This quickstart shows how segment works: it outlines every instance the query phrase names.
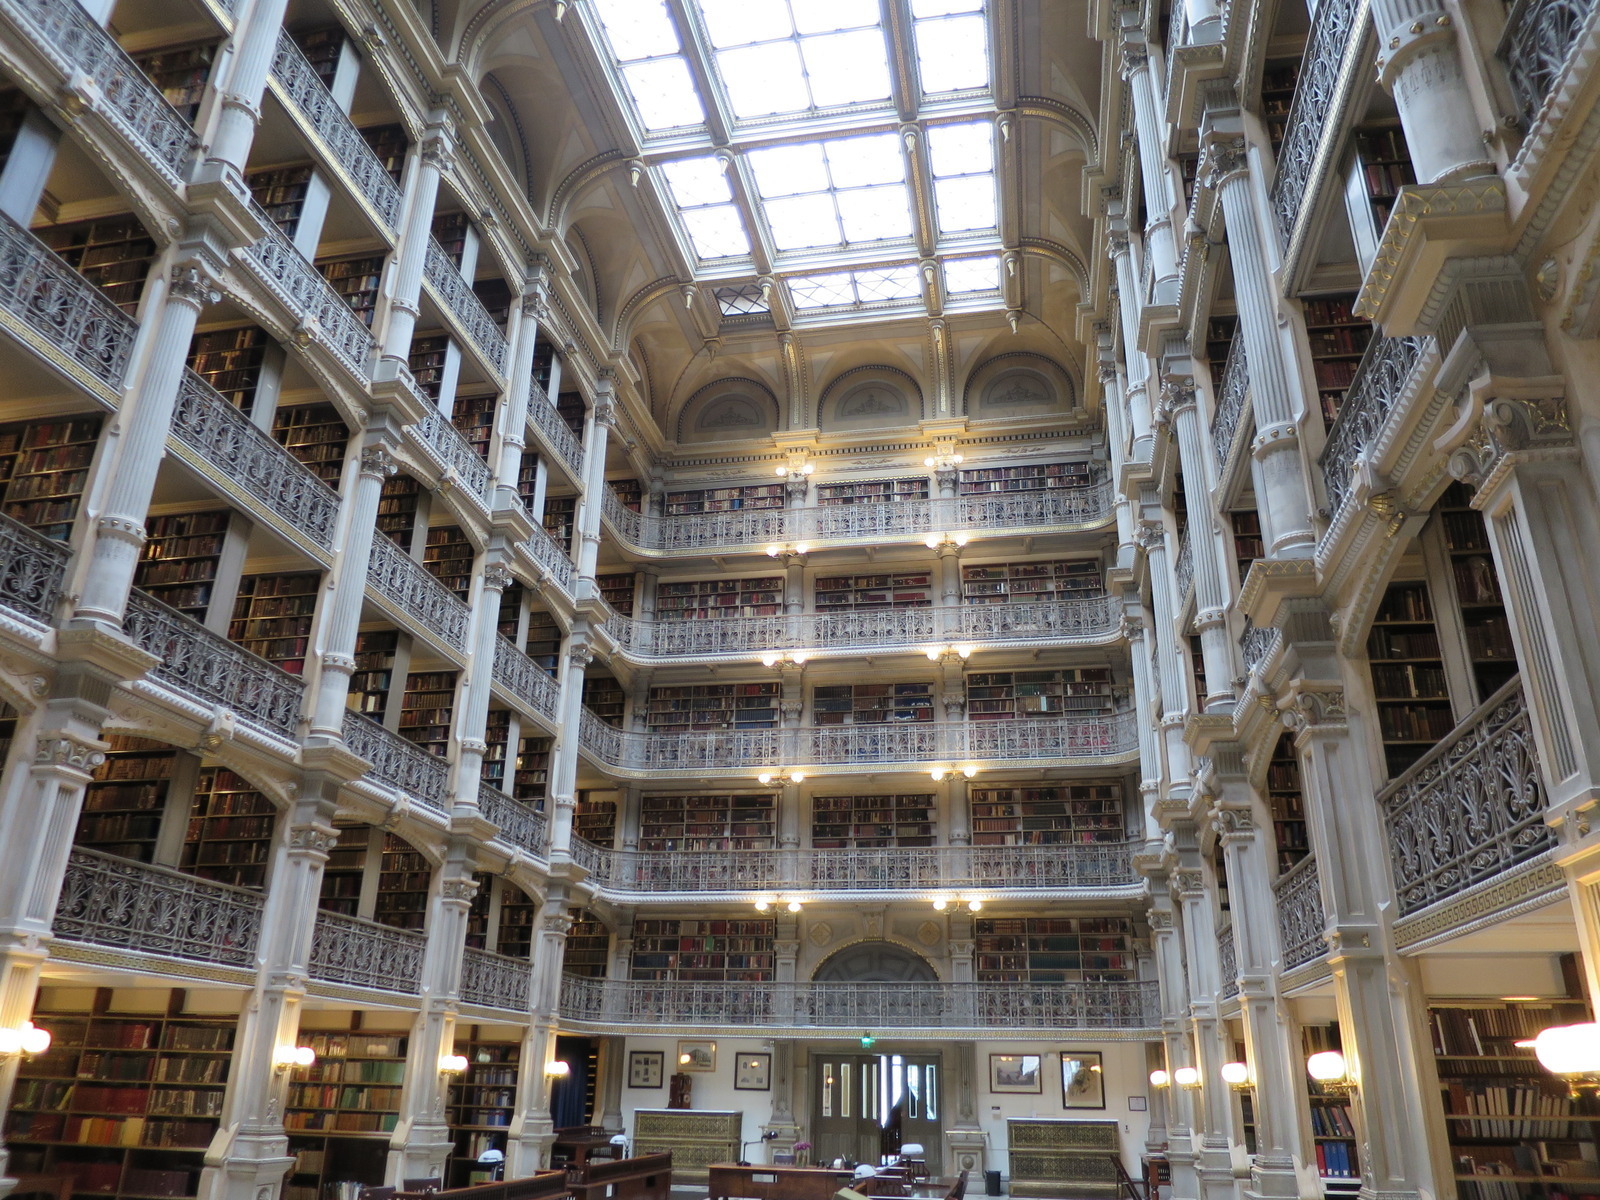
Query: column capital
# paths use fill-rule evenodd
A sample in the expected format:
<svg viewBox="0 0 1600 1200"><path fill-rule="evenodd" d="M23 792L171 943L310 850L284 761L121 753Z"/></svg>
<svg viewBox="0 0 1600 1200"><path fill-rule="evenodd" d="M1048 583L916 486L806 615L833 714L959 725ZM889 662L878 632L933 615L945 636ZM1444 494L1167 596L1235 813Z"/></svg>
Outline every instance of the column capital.
<svg viewBox="0 0 1600 1200"><path fill-rule="evenodd" d="M1470 382L1458 421L1438 442L1448 450L1447 469L1453 477L1484 493L1492 490L1515 464L1532 460L1571 457L1575 452L1572 423L1564 395L1564 382L1561 378L1511 379L1486 374Z"/></svg>
<svg viewBox="0 0 1600 1200"><path fill-rule="evenodd" d="M387 480L398 472L398 462L388 448L382 445L370 445L362 449L360 457L360 474L382 480Z"/></svg>
<svg viewBox="0 0 1600 1200"><path fill-rule="evenodd" d="M1344 689L1336 684L1309 683L1304 681L1296 681L1291 688L1290 694L1278 702L1280 716L1286 728L1294 733L1340 731L1346 730L1348 713Z"/></svg>
<svg viewBox="0 0 1600 1200"><path fill-rule="evenodd" d="M1133 536L1135 543L1148 554L1157 549L1165 549L1166 530L1162 522L1150 520L1141 520L1136 523Z"/></svg>
<svg viewBox="0 0 1600 1200"><path fill-rule="evenodd" d="M213 275L209 264L197 257L189 257L175 264L171 269L169 293L168 297L191 305L198 311L220 302L222 293L220 285Z"/></svg>
<svg viewBox="0 0 1600 1200"><path fill-rule="evenodd" d="M502 592L512 586L515 581L511 571L502 563L495 562L486 565L483 571L483 587L487 590Z"/></svg>
<svg viewBox="0 0 1600 1200"><path fill-rule="evenodd" d="M1206 187L1216 189L1223 183L1236 178L1242 178L1248 169L1248 147L1244 137L1235 135L1214 135L1205 142L1203 149L1201 171Z"/></svg>
<svg viewBox="0 0 1600 1200"><path fill-rule="evenodd" d="M54 770L80 774L86 781L94 770L106 760L105 744L61 731L40 734L36 739L34 765L35 770Z"/></svg>

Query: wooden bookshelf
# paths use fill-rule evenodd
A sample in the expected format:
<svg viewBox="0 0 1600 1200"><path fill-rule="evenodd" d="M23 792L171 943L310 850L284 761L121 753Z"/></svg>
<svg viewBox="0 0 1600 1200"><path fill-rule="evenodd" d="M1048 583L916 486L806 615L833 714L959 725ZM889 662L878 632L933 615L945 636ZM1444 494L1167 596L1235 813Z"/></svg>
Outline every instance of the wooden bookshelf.
<svg viewBox="0 0 1600 1200"><path fill-rule="evenodd" d="M325 87L331 88L346 39L344 30L336 25L296 32L291 35L305 57Z"/></svg>
<svg viewBox="0 0 1600 1200"><path fill-rule="evenodd" d="M1454 719L1428 585L1417 581L1390 584L1371 626L1367 647L1379 726L1389 778L1396 777L1453 729Z"/></svg>
<svg viewBox="0 0 1600 1200"><path fill-rule="evenodd" d="M431 232L441 248L459 270L462 263L467 237L471 224L466 214L461 212L435 214L432 221Z"/></svg>
<svg viewBox="0 0 1600 1200"><path fill-rule="evenodd" d="M635 922L630 978L651 981L766 982L773 978L775 923L772 919L706 920L684 919L642 919Z"/></svg>
<svg viewBox="0 0 1600 1200"><path fill-rule="evenodd" d="M812 690L813 717L815 725L874 724L933 722L934 715L932 684L912 682L908 683L872 683L818 686Z"/></svg>
<svg viewBox="0 0 1600 1200"><path fill-rule="evenodd" d="M509 286L503 278L491 277L471 281L471 290L494 324L504 330L508 320L513 301L513 297ZM480 255L479 266L484 265L488 261Z"/></svg>
<svg viewBox="0 0 1600 1200"><path fill-rule="evenodd" d="M357 1028L346 1031L302 1031L301 1036L317 1055L316 1064L297 1073L290 1084L283 1125L290 1134L322 1133L388 1135L397 1125L408 1038L402 1033L386 1031L364 1032Z"/></svg>
<svg viewBox="0 0 1600 1200"><path fill-rule="evenodd" d="M673 491L666 494L666 516L691 515L731 511L779 509L785 507L785 484L762 484L708 489Z"/></svg>
<svg viewBox="0 0 1600 1200"><path fill-rule="evenodd" d="M889 503L905 501L927 500L931 496L928 476L917 476L908 478L842 483L819 484L816 489L818 506L835 506L859 503Z"/></svg>
<svg viewBox="0 0 1600 1200"><path fill-rule="evenodd" d="M398 472L385 481L379 501L376 530L389 538L409 554L414 530L421 488L418 480L403 472Z"/></svg>
<svg viewBox="0 0 1600 1200"><path fill-rule="evenodd" d="M158 252L156 244L136 217L131 214L34 229L33 233L70 266L106 293L107 297L130 316L135 314L145 283Z"/></svg>
<svg viewBox="0 0 1600 1200"><path fill-rule="evenodd" d="M249 575L241 577L228 632L228 639L291 674L299 675L303 673L321 580L319 572Z"/></svg>
<svg viewBox="0 0 1600 1200"><path fill-rule="evenodd" d="M497 632L514 645L518 644L522 608L525 595L522 584L514 582L502 590L497 618Z"/></svg>
<svg viewBox="0 0 1600 1200"><path fill-rule="evenodd" d="M468 914L466 937L467 946L527 960L531 953L537 903L508 879L480 872L473 877L478 886Z"/></svg>
<svg viewBox="0 0 1600 1200"><path fill-rule="evenodd" d="M814 602L817 613L868 610L928 607L932 604L931 576L927 571L901 574L883 574L818 577L815 582Z"/></svg>
<svg viewBox="0 0 1600 1200"><path fill-rule="evenodd" d="M651 688L646 715L646 727L653 732L670 733L777 727L780 684L775 682L690 685Z"/></svg>
<svg viewBox="0 0 1600 1200"><path fill-rule="evenodd" d="M106 760L93 772L93 781L87 786L73 841L75 846L96 850L145 863L152 863L170 785L177 763L177 750L168 744L121 734L107 734Z"/></svg>
<svg viewBox="0 0 1600 1200"><path fill-rule="evenodd" d="M1358 174L1372 208L1375 227L1380 233L1386 224L1401 186L1417 182L1403 131L1397 122L1364 126L1354 130L1353 141L1355 156L1354 169Z"/></svg>
<svg viewBox="0 0 1600 1200"><path fill-rule="evenodd" d="M98 415L60 420L27 422L0 426L0 511L47 537L63 542L70 536L100 433L101 419Z"/></svg>
<svg viewBox="0 0 1600 1200"><path fill-rule="evenodd" d="M407 152L409 147L404 127L398 124L364 127L358 130L370 149L398 185L402 180Z"/></svg>
<svg viewBox="0 0 1600 1200"><path fill-rule="evenodd" d="M1479 703L1485 701L1517 673L1518 666L1491 548L1482 515L1470 506L1470 491L1460 482L1452 484L1440 499L1437 510L1445 545L1451 563L1453 583Z"/></svg>
<svg viewBox="0 0 1600 1200"><path fill-rule="evenodd" d="M1285 136L1300 69L1300 60L1296 58L1269 60L1264 67L1261 86L1261 113L1274 153L1279 151Z"/></svg>
<svg viewBox="0 0 1600 1200"><path fill-rule="evenodd" d="M970 673L966 676L967 716L969 720L1002 720L1067 714L1090 715L1109 713L1113 707L1110 667L1060 669L1051 671L1025 671Z"/></svg>
<svg viewBox="0 0 1600 1200"><path fill-rule="evenodd" d="M773 797L770 793L738 793L689 795L649 794L642 796L640 849L646 851L709 851L771 849L775 847L775 815Z"/></svg>
<svg viewBox="0 0 1600 1200"><path fill-rule="evenodd" d="M460 527L452 525L430 527L427 532L422 564L444 586L465 602L470 592L475 551L473 545Z"/></svg>
<svg viewBox="0 0 1600 1200"><path fill-rule="evenodd" d="M1239 510L1228 515L1232 526L1234 554L1241 587L1253 562L1265 556L1265 546L1258 513L1254 510Z"/></svg>
<svg viewBox="0 0 1600 1200"><path fill-rule="evenodd" d="M261 890L265 887L278 811L272 801L231 770L211 766L200 771L195 788L180 865L186 873L233 886Z"/></svg>
<svg viewBox="0 0 1600 1200"><path fill-rule="evenodd" d="M1334 1195L1353 1187L1360 1179L1359 1153L1348 1096L1327 1091L1322 1084L1306 1075L1305 1079L1311 1115L1316 1164L1327 1195ZM1302 1026L1302 1041L1306 1057L1319 1052L1340 1049L1338 1025Z"/></svg>
<svg viewBox="0 0 1600 1200"><path fill-rule="evenodd" d="M1203 706L1205 698L1208 694L1208 683L1205 668L1203 650L1200 635L1191 634L1186 637L1187 651L1195 699L1194 711L1199 711Z"/></svg>
<svg viewBox="0 0 1600 1200"><path fill-rule="evenodd" d="M354 656L356 665L349 684L347 699L348 707L382 724L393 683L393 671L398 644L398 634L390 629L359 632Z"/></svg>
<svg viewBox="0 0 1600 1200"><path fill-rule="evenodd" d="M506 708L492 708L487 712L484 740L486 747L480 767L480 779L491 786L504 791L512 713Z"/></svg>
<svg viewBox="0 0 1600 1200"><path fill-rule="evenodd" d="M487 462L489 457L495 422L497 396L492 392L467 396L457 395L452 407L451 420L453 425L473 447L477 454Z"/></svg>
<svg viewBox="0 0 1600 1200"><path fill-rule="evenodd" d="M323 872L319 896L319 909L347 916L358 916L372 827L363 824L337 825L337 842L331 850Z"/></svg>
<svg viewBox="0 0 1600 1200"><path fill-rule="evenodd" d="M362 323L370 327L373 322L385 259L383 255L358 255L317 261L316 267L336 293L340 295Z"/></svg>
<svg viewBox="0 0 1600 1200"><path fill-rule="evenodd" d="M657 619L664 621L780 615L782 611L784 581L780 576L659 583L657 594Z"/></svg>
<svg viewBox="0 0 1600 1200"><path fill-rule="evenodd" d="M534 662L552 676L557 675L562 641L562 631L552 614L533 608L529 614L525 651Z"/></svg>
<svg viewBox="0 0 1600 1200"><path fill-rule="evenodd" d="M610 950L610 931L589 909L571 909L568 913L573 922L566 938L562 969L563 973L590 978L604 978L607 972Z"/></svg>
<svg viewBox="0 0 1600 1200"><path fill-rule="evenodd" d="M202 512L174 514L147 518L147 538L135 573L134 584L149 595L199 621L204 621L211 599L222 550L229 526L230 514L226 509Z"/></svg>
<svg viewBox="0 0 1600 1200"><path fill-rule="evenodd" d="M524 449L519 465L517 485L518 494L525 508L531 512L537 497L537 482L540 460L538 453L531 446Z"/></svg>
<svg viewBox="0 0 1600 1200"><path fill-rule="evenodd" d="M545 737L522 737L519 742L519 748L511 793L515 798L542 812L548 795L548 783L551 755L552 740Z"/></svg>
<svg viewBox="0 0 1600 1200"><path fill-rule="evenodd" d="M936 842L935 796L927 793L880 795L817 795L812 798L812 846L817 849L896 848L931 846Z"/></svg>
<svg viewBox="0 0 1600 1200"><path fill-rule="evenodd" d="M572 549L577 498L572 496L564 496L552 497L547 494L542 519L543 528L563 551L570 554Z"/></svg>
<svg viewBox="0 0 1600 1200"><path fill-rule="evenodd" d="M973 845L1063 845L1079 843L1121 842L1126 839L1125 787L1116 780L1093 780L1084 782L971 788L969 795Z"/></svg>
<svg viewBox="0 0 1600 1200"><path fill-rule="evenodd" d="M349 429L336 407L330 404L316 404L281 408L274 413L273 436L295 458L331 487L339 487L349 436Z"/></svg>
<svg viewBox="0 0 1600 1200"><path fill-rule="evenodd" d="M587 408L581 395L574 392L565 392L558 397L555 405L558 415L568 427L575 437L582 441L587 415ZM542 381L544 385L548 386L548 372Z"/></svg>
<svg viewBox="0 0 1600 1200"><path fill-rule="evenodd" d="M583 704L608 725L620 728L625 716L626 696L619 682L608 674L586 673L583 688Z"/></svg>
<svg viewBox="0 0 1600 1200"><path fill-rule="evenodd" d="M297 230L309 191L314 169L310 164L299 164L250 172L245 181L256 203L263 209L267 217L285 236L293 238Z"/></svg>
<svg viewBox="0 0 1600 1200"><path fill-rule="evenodd" d="M640 480L631 478L627 479L608 480L608 484L622 507L634 512L642 512L643 493Z"/></svg>
<svg viewBox="0 0 1600 1200"><path fill-rule="evenodd" d="M573 831L593 844L602 848L616 848L617 808L614 800L592 798L592 794L586 791L579 791L573 817Z"/></svg>
<svg viewBox="0 0 1600 1200"><path fill-rule="evenodd" d="M374 918L378 922L392 927L419 931L425 928L432 871L428 858L397 834L385 833L379 860L379 873Z"/></svg>
<svg viewBox="0 0 1600 1200"><path fill-rule="evenodd" d="M473 1178L482 1172L475 1160L488 1149L504 1150L510 1125L515 1114L522 1044L514 1036L514 1031L500 1027L493 1030L502 1036L491 1039L485 1026L458 1027L453 1052L467 1058L468 1068L449 1085L446 1114L454 1145L447 1169L446 1186L456 1188L487 1181Z"/></svg>
<svg viewBox="0 0 1600 1200"><path fill-rule="evenodd" d="M191 342L188 365L234 406L249 415L252 409L267 349L273 343L266 331L255 325L208 331L196 334Z"/></svg>
<svg viewBox="0 0 1600 1200"><path fill-rule="evenodd" d="M1214 388L1220 388L1224 375L1227 359L1237 332L1238 319L1235 314L1212 316L1207 323L1205 337L1205 349L1210 377Z"/></svg>
<svg viewBox="0 0 1600 1200"><path fill-rule="evenodd" d="M632 616L634 611L635 587L637 577L635 573L630 572L597 576L596 582L601 592L602 599L619 615Z"/></svg>
<svg viewBox="0 0 1600 1200"><path fill-rule="evenodd" d="M413 336L408 355L408 365L418 389L436 404L439 402L450 341L449 336L440 332Z"/></svg>
<svg viewBox="0 0 1600 1200"><path fill-rule="evenodd" d="M960 470L958 488L960 494L965 495L1042 491L1087 486L1093 482L1093 471L1090 462L1082 461L994 468L973 468Z"/></svg>
<svg viewBox="0 0 1600 1200"><path fill-rule="evenodd" d="M1279 874L1285 873L1310 853L1304 806L1303 785L1299 762L1291 736L1285 732L1277 739L1269 762L1266 779L1267 798L1274 828L1277 868Z"/></svg>
<svg viewBox="0 0 1600 1200"><path fill-rule="evenodd" d="M1124 981L1134 979L1136 970L1132 923L1127 917L1048 917L979 918L974 922L976 975L979 983L1054 983Z"/></svg>
<svg viewBox="0 0 1600 1200"><path fill-rule="evenodd" d="M1356 296L1346 294L1304 300L1304 315L1320 405L1326 424L1332 426L1372 336L1372 326L1356 317L1351 309Z"/></svg>
<svg viewBox="0 0 1600 1200"><path fill-rule="evenodd" d="M457 671L434 671L408 674L398 729L401 735L432 754L442 757L447 755L451 735L457 678Z"/></svg>
<svg viewBox="0 0 1600 1200"><path fill-rule="evenodd" d="M975 604L1021 603L1097 597L1104 593L1100 562L1097 558L1040 562L1017 562L964 566L962 570L963 602Z"/></svg>

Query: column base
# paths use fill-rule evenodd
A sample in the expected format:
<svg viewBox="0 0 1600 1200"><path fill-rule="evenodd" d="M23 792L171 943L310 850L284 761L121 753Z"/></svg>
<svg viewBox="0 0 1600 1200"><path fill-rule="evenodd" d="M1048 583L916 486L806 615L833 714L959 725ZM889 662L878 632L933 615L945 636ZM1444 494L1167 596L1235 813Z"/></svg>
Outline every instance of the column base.
<svg viewBox="0 0 1600 1200"><path fill-rule="evenodd" d="M206 1167L202 1172L197 1200L255 1200L263 1194L276 1195L296 1159L288 1153L288 1137L280 1131L238 1132L225 1149L219 1165Z"/></svg>
<svg viewBox="0 0 1600 1200"><path fill-rule="evenodd" d="M1302 1195L1300 1176L1292 1159L1269 1158L1259 1155L1252 1161L1250 1177L1243 1189L1244 1200L1299 1200Z"/></svg>
<svg viewBox="0 0 1600 1200"><path fill-rule="evenodd" d="M955 1128L945 1131L945 1140L948 1152L948 1159L945 1170L946 1174L970 1171L968 1183L969 1194L973 1193L974 1183L973 1177L981 1175L986 1169L987 1137L980 1128Z"/></svg>

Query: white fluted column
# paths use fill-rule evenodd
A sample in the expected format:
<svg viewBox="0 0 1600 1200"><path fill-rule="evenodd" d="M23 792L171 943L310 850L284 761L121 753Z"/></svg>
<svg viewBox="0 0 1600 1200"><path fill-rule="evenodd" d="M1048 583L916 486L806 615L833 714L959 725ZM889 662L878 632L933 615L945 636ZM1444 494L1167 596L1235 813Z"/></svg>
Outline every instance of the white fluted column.
<svg viewBox="0 0 1600 1200"><path fill-rule="evenodd" d="M1126 384L1124 395L1132 439L1132 457L1135 462L1149 462L1151 455L1153 428L1153 409L1148 387L1148 363L1144 354L1128 347L1138 347L1141 303L1131 243L1125 222L1117 215L1109 221L1106 243L1116 274L1116 298L1121 321L1126 365Z"/></svg>
<svg viewBox="0 0 1600 1200"><path fill-rule="evenodd" d="M382 339L382 357L395 369L408 366L412 339L420 310L420 298L441 175L448 167L452 150L450 137L443 115L435 113L416 152L417 158L406 192L407 199L393 271L388 313Z"/></svg>
<svg viewBox="0 0 1600 1200"><path fill-rule="evenodd" d="M261 114L261 103L287 10L287 0L252 0L238 12L231 60L226 64L224 77L216 81L221 99L202 176L244 172Z"/></svg>
<svg viewBox="0 0 1600 1200"><path fill-rule="evenodd" d="M495 506L498 510L523 507L519 491L520 474L526 443L533 363L539 329L539 316L543 309L546 284L543 272L539 271L529 283L518 306L513 311L513 326L509 333L512 346L507 386L503 401L499 407L500 433L498 458L495 463L497 497Z"/></svg>
<svg viewBox="0 0 1600 1200"><path fill-rule="evenodd" d="M1177 612L1164 524L1153 520L1140 520L1135 536L1148 559L1152 611L1156 616L1153 627L1155 643L1155 676L1161 695L1161 740L1166 773L1165 799L1182 799L1189 787L1189 750L1184 738L1184 724L1188 708L1188 689L1171 613Z"/></svg>
<svg viewBox="0 0 1600 1200"><path fill-rule="evenodd" d="M1197 498L1197 507L1192 510L1189 530L1195 598L1194 625L1200 636L1208 692L1200 701L1207 712L1231 712L1235 699L1231 681L1239 672L1235 659L1236 644L1229 635L1226 611L1227 598L1223 581L1223 537L1209 508L1212 472L1208 468L1209 440L1201 424L1194 387L1168 384L1165 398L1178 445L1185 495Z"/></svg>
<svg viewBox="0 0 1600 1200"><path fill-rule="evenodd" d="M461 715L458 730L459 748L455 766L454 803L475 810L483 759L488 749L485 739L497 643L500 606L503 593L514 581L511 572L502 560L511 554L496 534L487 553L492 557L483 567L474 601L469 607L473 622L471 635L472 657L461 699Z"/></svg>
<svg viewBox="0 0 1600 1200"><path fill-rule="evenodd" d="M1186 1066L1195 1066L1192 1044L1186 1028L1190 1005L1181 942L1165 869L1149 871L1151 891L1147 913L1159 986L1165 1069L1171 1074ZM1167 1154L1172 1180L1171 1200L1200 1200L1197 1146L1195 1147L1196 1093L1173 1082L1165 1090L1167 1125Z"/></svg>
<svg viewBox="0 0 1600 1200"><path fill-rule="evenodd" d="M1495 166L1485 152L1483 129L1492 121L1479 115L1473 91L1467 80L1454 15L1461 10L1430 0L1374 0L1371 13L1381 49L1378 61L1379 83L1393 94L1418 182L1424 184L1495 174Z"/></svg>
<svg viewBox="0 0 1600 1200"><path fill-rule="evenodd" d="M576 535L579 541L576 560L579 576L578 599L599 599L600 593L595 578L598 560L602 507L606 486L606 461L609 432L616 427L617 409L614 381L608 372L603 371L597 383L591 415L589 444L585 448L584 473L584 493L579 509Z"/></svg>
<svg viewBox="0 0 1600 1200"><path fill-rule="evenodd" d="M565 642L561 681L560 712L562 717L559 736L553 749L550 776L550 798L551 802L549 844L551 859L570 857L573 819L576 802L576 786L580 730L584 712L583 691L586 669L593 659L588 624L580 620Z"/></svg>
<svg viewBox="0 0 1600 1200"><path fill-rule="evenodd" d="M1173 304L1177 300L1178 262L1173 224L1177 193L1165 149L1163 109L1141 32L1123 29L1121 72L1132 96L1144 201L1148 219L1144 234L1145 250L1150 260L1153 282L1151 297L1139 296L1157 304ZM1126 9L1124 19L1138 10Z"/></svg>

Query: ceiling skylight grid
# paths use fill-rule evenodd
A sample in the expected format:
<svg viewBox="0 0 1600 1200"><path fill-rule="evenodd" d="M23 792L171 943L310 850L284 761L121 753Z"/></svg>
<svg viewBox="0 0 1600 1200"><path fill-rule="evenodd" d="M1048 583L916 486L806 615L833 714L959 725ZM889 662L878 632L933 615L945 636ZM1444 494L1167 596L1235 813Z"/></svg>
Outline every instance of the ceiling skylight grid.
<svg viewBox="0 0 1600 1200"><path fill-rule="evenodd" d="M712 155L698 158L670 161L662 164L661 171L667 182L668 190L696 252L701 259L710 259L743 256L750 254L750 242L722 163Z"/></svg>
<svg viewBox="0 0 1600 1200"><path fill-rule="evenodd" d="M875 305L918 300L922 294L916 265L909 264L789 278L787 282L793 304L800 311L831 307Z"/></svg>
<svg viewBox="0 0 1600 1200"><path fill-rule="evenodd" d="M922 94L928 96L985 89L990 85L988 33L983 0L911 0L913 35Z"/></svg>
<svg viewBox="0 0 1600 1200"><path fill-rule="evenodd" d="M747 155L774 246L780 253L911 238L913 232L910 197L899 139L894 132L750 150Z"/></svg>
<svg viewBox="0 0 1600 1200"><path fill-rule="evenodd" d="M926 133L933 179L938 228L941 235L963 234L996 228L998 221L993 149L994 127L987 121L934 126Z"/></svg>
<svg viewBox="0 0 1600 1200"><path fill-rule="evenodd" d="M644 129L653 132L699 125L705 121L705 111L675 26L663 0L594 0L616 63Z"/></svg>

